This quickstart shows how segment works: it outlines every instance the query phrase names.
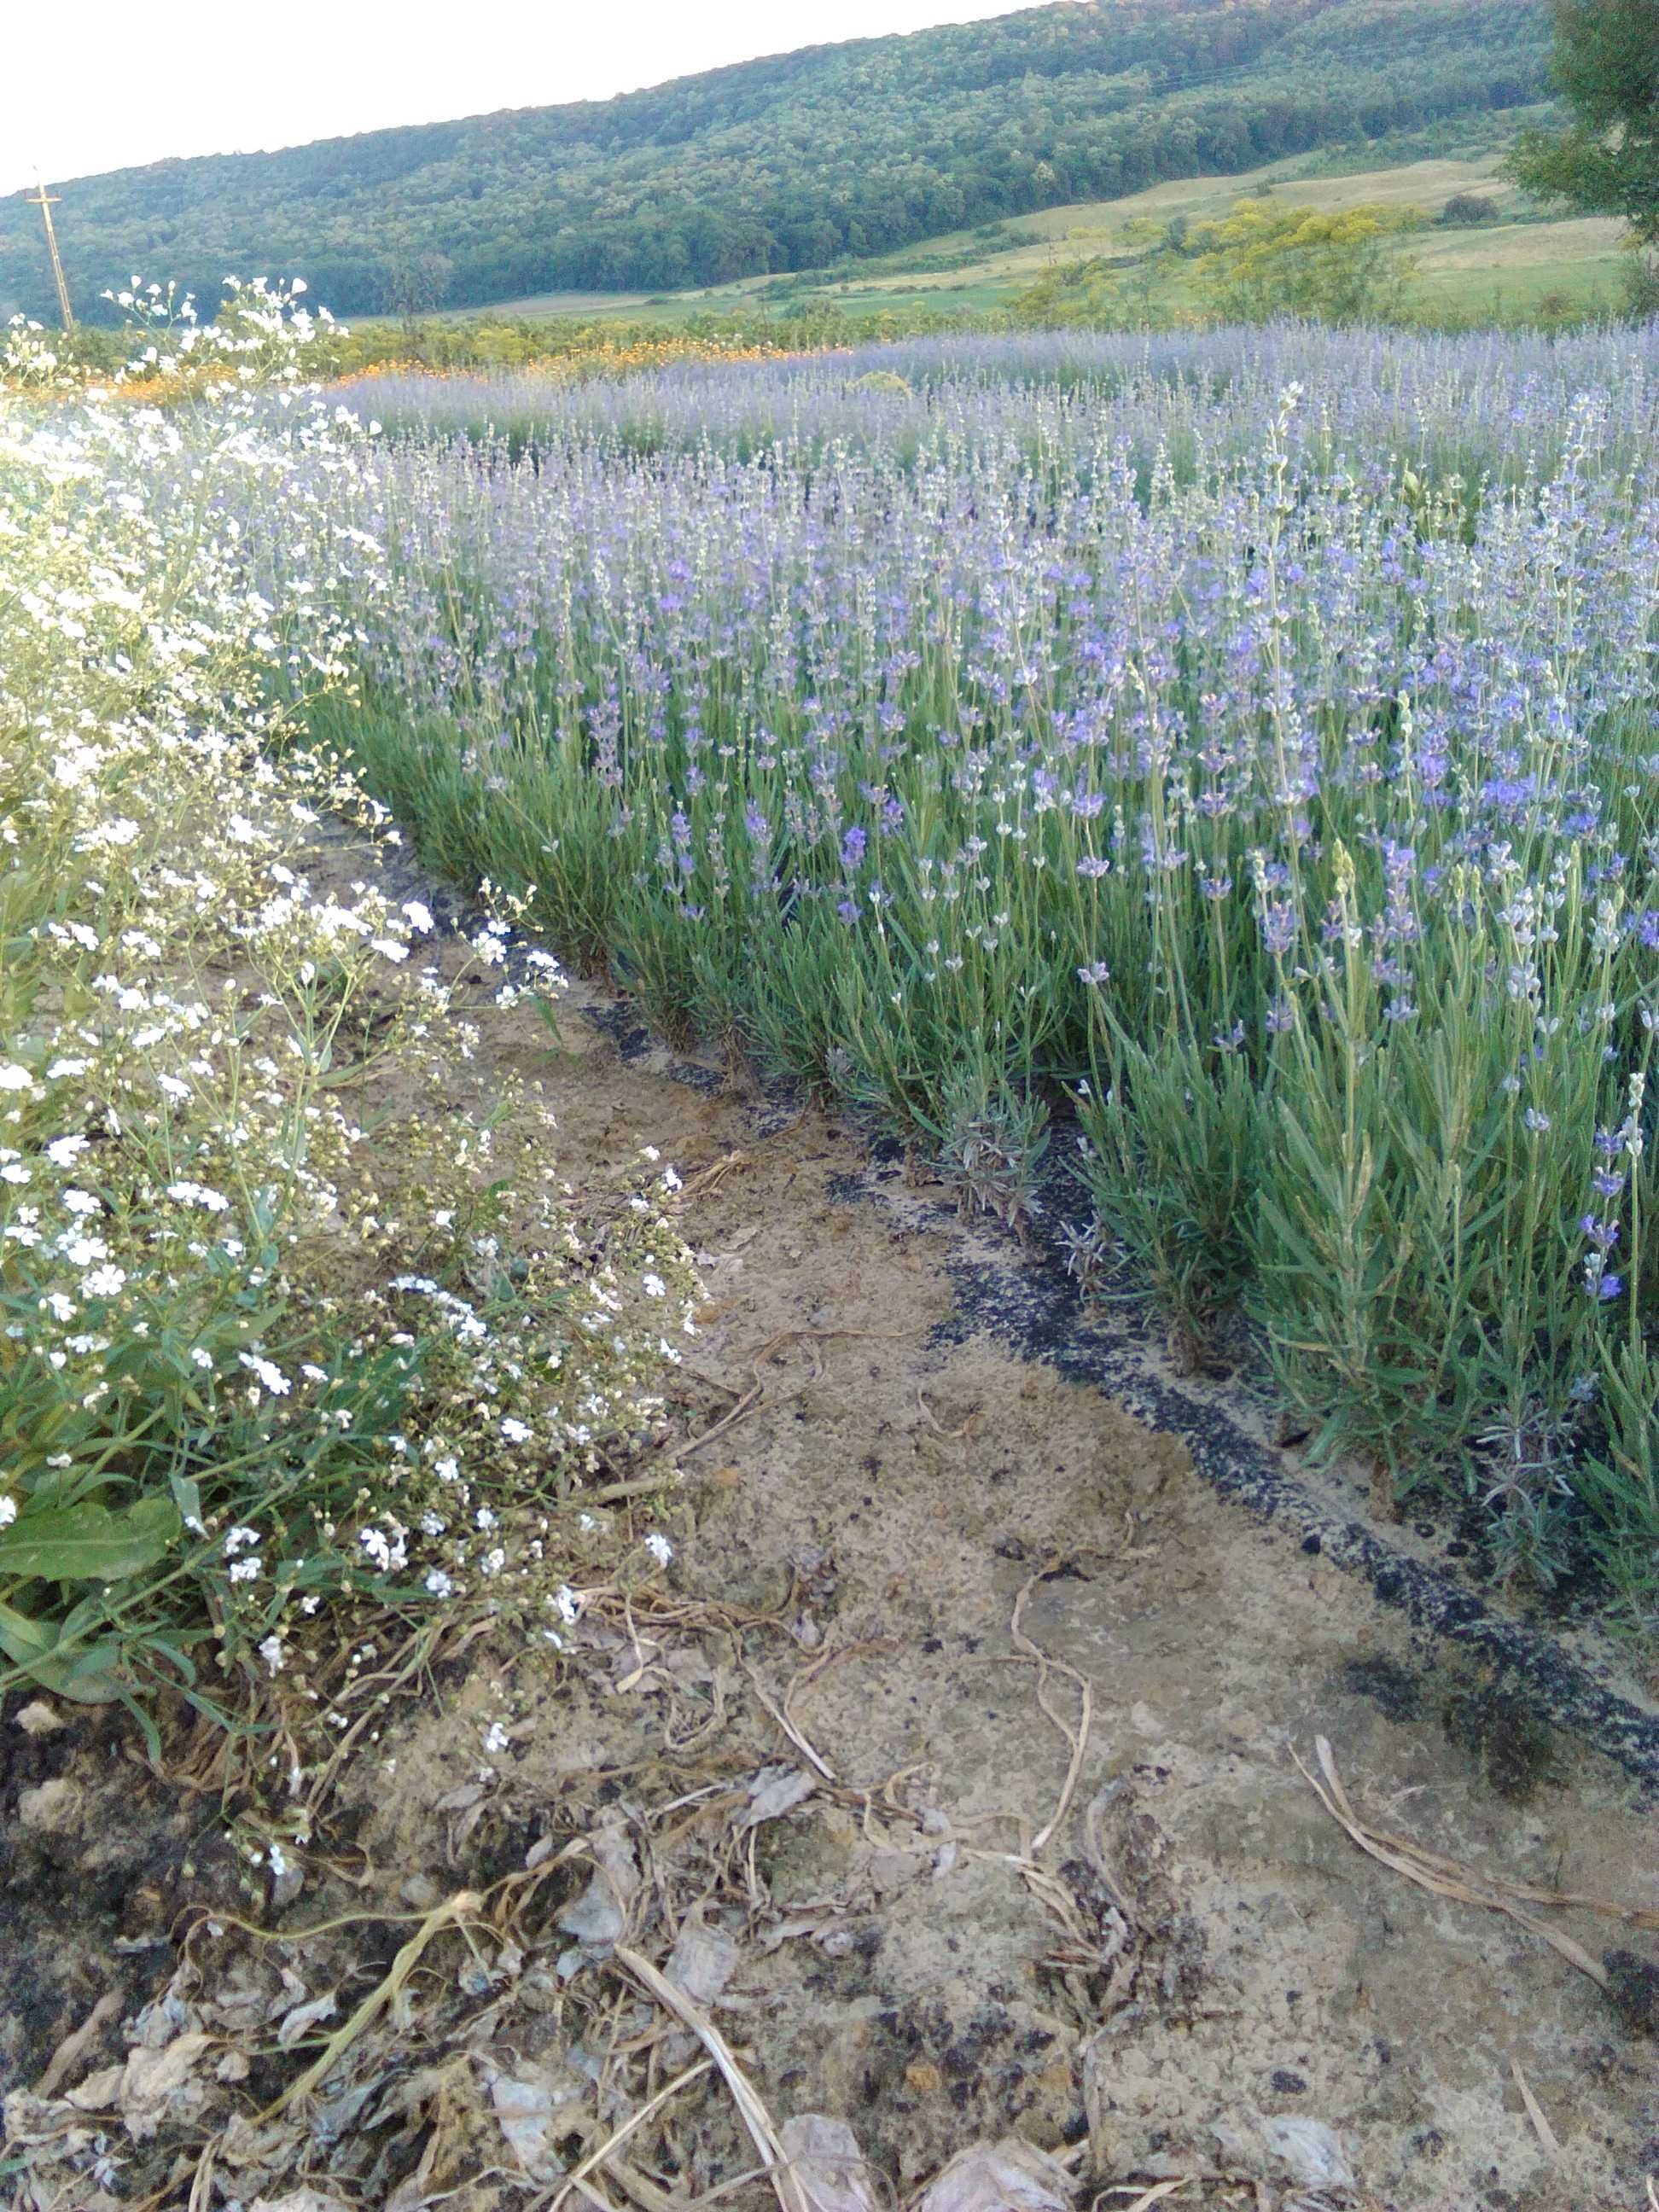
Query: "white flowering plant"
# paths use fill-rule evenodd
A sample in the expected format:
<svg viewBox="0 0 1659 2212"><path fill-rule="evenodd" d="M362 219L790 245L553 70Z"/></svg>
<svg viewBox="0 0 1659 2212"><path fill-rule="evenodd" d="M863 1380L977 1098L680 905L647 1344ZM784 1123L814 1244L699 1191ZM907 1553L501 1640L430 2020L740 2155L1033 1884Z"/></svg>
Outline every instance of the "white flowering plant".
<svg viewBox="0 0 1659 2212"><path fill-rule="evenodd" d="M645 1171L604 1224L578 1225L537 1097L481 1069L474 1003L550 1002L563 983L553 962L516 944L510 912L446 945L420 900L394 902L362 854L388 832L384 815L334 766L292 740L295 715L319 690L348 682L354 640L324 576L285 574L282 615L252 564L246 515L270 501L323 501L367 434L328 410L298 373L312 334L289 295L258 286L208 331L156 294L137 374L191 380L187 405L55 386L38 333L16 331L0 370L0 1688L27 1682L78 1700L125 1700L151 1735L164 1692L244 1720L276 1680L301 1702L338 1603L418 1619L553 1567L544 1535L520 1545L514 1517L568 1493L661 1419L658 1388L696 1290L659 1178ZM315 515L305 542L348 550ZM204 357L234 372L202 381Z"/></svg>
<svg viewBox="0 0 1659 2212"><path fill-rule="evenodd" d="M301 278L282 284L226 277L222 298L210 319L202 319L193 294L134 275L127 286L101 295L122 312L125 332L83 327L71 334L53 333L32 319L15 315L0 335L0 386L58 395L77 389L106 392L142 388L147 398L169 404L216 386L295 387L332 367L339 340L345 336L325 307L312 311L301 303L307 288Z"/></svg>

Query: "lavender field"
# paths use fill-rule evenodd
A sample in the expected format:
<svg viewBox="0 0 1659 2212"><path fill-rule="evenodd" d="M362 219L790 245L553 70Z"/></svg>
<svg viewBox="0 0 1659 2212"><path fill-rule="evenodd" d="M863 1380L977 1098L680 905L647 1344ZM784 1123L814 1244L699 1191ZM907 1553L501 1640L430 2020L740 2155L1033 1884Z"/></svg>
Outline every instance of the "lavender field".
<svg viewBox="0 0 1659 2212"><path fill-rule="evenodd" d="M568 2191L630 2135L630 2203L690 2204L784 2173L791 2118L855 2113L854 2152L908 2204L943 2205L985 2145L1068 2146L1045 2204L1182 2189L1319 2203L1613 2203L1640 2157L1652 1966L1608 1934L1647 1839L1625 1783L1652 1767L1651 1632L1659 1621L1653 1037L1658 1013L1656 334L1437 343L1310 332L935 344L562 381L315 384L322 341L295 289L246 286L210 326L160 288L136 301L141 349L107 385L20 324L0 350L0 1695L6 1735L0 2068L9 2160L30 2203L311 2202L319 2174L369 2203ZM670 1976L702 1927L744 2070ZM710 2053L665 2081L659 2014ZM827 1103L780 1111L738 1063ZM902 1144L912 1172L866 1173L873 1137ZM678 1044L648 1049L611 983ZM1349 1825L1360 1802L1432 1840ZM1531 1915L1573 1911L1594 1951Z"/></svg>
<svg viewBox="0 0 1659 2212"><path fill-rule="evenodd" d="M1659 332L1437 341L1289 330L1164 337L931 341L812 360L687 368L611 382L377 380L362 396L388 427L329 509L390 556L348 603L363 633L364 696L316 717L441 868L532 893L533 923L562 954L614 973L667 1029L722 1036L917 1144L974 1200L1014 1221L1041 1210L1086 1287L1145 1291L1193 1346L1245 1332L1320 1455L1482 1512L1501 1571L1542 1584L1583 1574L1633 1626L1659 1607L1659 1385L1650 1069L1659 986ZM1042 1199L1058 1155L1077 1171L1070 1228Z"/></svg>

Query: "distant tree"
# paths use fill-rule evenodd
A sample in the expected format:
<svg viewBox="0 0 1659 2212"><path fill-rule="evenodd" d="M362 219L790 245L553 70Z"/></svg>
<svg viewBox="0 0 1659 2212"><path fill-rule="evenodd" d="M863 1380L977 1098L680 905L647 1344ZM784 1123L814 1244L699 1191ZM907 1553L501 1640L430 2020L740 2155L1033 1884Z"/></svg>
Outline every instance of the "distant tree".
<svg viewBox="0 0 1659 2212"><path fill-rule="evenodd" d="M1441 210L1437 221L1441 225L1450 228L1478 226L1497 221L1502 212L1498 203L1490 197L1466 192L1452 194Z"/></svg>
<svg viewBox="0 0 1659 2212"><path fill-rule="evenodd" d="M1395 308L1413 264L1398 252L1398 238L1423 221L1419 210L1364 204L1339 213L1249 200L1238 202L1228 217L1194 231L1191 242L1200 252L1194 273L1206 301L1227 319L1256 322L1285 314L1338 323L1380 319Z"/></svg>
<svg viewBox="0 0 1659 2212"><path fill-rule="evenodd" d="M379 290L382 311L409 321L434 312L445 300L454 275L454 264L443 252L395 247L383 263Z"/></svg>
<svg viewBox="0 0 1659 2212"><path fill-rule="evenodd" d="M1614 216L1625 220L1633 257L1633 289L1640 304L1659 311L1659 0L1553 0L1554 74L1574 117L1567 131L1524 134L1510 160L1510 172L1522 185L1542 197L1565 200L1585 212Z"/></svg>

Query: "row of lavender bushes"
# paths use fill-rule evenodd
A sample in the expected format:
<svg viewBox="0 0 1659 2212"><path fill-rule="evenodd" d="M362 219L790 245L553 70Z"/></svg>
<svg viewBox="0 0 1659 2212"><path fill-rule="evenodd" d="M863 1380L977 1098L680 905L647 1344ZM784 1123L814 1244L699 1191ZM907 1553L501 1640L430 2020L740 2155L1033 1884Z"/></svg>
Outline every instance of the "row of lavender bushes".
<svg viewBox="0 0 1659 2212"><path fill-rule="evenodd" d="M1658 1003L1659 332L1432 340L1290 330L1163 337L930 340L816 360L686 367L613 382L375 380L373 405L393 429L335 517L391 549L391 584L356 599L367 689L321 723L445 868L533 891L537 924L569 957L612 969L664 1024L720 1034L919 1139L1002 1212L1030 1210L1054 1112L1072 1115L1091 1221L1069 1237L1085 1278L1121 1261L1192 1335L1252 1330L1318 1454L1482 1510L1498 1568L1548 1586L1591 1566L1615 1613L1638 1628L1659 1618L1651 1054Z"/></svg>

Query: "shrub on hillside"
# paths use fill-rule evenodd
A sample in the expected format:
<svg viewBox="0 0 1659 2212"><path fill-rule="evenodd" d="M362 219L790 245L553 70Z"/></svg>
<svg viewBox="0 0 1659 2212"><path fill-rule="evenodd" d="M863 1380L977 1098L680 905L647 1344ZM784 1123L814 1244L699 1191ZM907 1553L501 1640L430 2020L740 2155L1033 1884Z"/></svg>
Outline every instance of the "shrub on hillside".
<svg viewBox="0 0 1659 2212"><path fill-rule="evenodd" d="M1498 203L1489 196L1468 192L1458 192L1447 200L1437 219L1441 226L1449 228L1474 227L1497 222L1500 218L1502 211Z"/></svg>

